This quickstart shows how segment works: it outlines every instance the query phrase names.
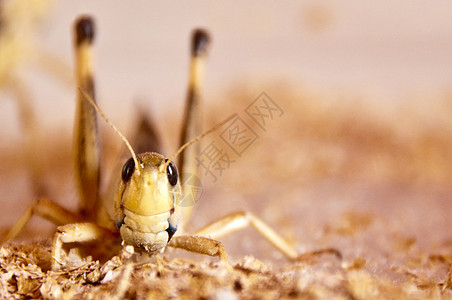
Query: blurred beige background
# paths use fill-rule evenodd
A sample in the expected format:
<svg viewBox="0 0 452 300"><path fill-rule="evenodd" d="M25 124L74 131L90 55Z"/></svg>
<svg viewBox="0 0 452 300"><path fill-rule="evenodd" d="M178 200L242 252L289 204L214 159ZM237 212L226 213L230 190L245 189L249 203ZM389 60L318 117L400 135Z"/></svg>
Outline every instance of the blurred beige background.
<svg viewBox="0 0 452 300"><path fill-rule="evenodd" d="M282 1L243 1L239 4L233 1L212 2L208 1L191 1L163 3L152 1L121 2L99 1L60 1L50 4L40 23L29 31L25 39L32 38L37 48L57 57L71 68L73 59L71 28L74 19L81 14L91 14L97 21L96 58L95 67L98 92L104 108L119 124L131 121L126 116L123 121L118 114L129 111L130 102L139 99L152 102L152 107L157 110L166 109L170 103L179 106L185 96L188 61L188 41L191 30L196 27L205 27L211 32L213 39L207 69L205 95L206 101L215 101L218 93L235 84L254 84L257 95L269 81L285 81L314 87L335 93L351 91L378 101L397 101L414 93L430 93L449 88L452 77L452 21L450 17L451 5L449 1L435 1L434 6L429 1ZM47 128L64 123L72 116L73 88L67 88L34 67L24 64L18 69L33 91L33 96L40 119ZM15 124L11 104L1 100L2 128ZM10 138L11 129L0 131L2 139Z"/></svg>

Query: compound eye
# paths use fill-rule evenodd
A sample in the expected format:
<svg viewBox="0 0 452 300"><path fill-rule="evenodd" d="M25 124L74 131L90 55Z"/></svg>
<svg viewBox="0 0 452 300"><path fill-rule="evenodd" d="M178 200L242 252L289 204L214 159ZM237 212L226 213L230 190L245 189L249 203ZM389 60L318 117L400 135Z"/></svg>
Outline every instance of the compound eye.
<svg viewBox="0 0 452 300"><path fill-rule="evenodd" d="M174 186L177 184L178 180L178 174L176 166L172 163L174 162L170 162L167 167L167 175L169 183L173 186ZM164 161L167 162L167 160Z"/></svg>
<svg viewBox="0 0 452 300"><path fill-rule="evenodd" d="M131 178L135 170L135 163L132 157L124 164L122 171L122 179L124 183L127 183Z"/></svg>

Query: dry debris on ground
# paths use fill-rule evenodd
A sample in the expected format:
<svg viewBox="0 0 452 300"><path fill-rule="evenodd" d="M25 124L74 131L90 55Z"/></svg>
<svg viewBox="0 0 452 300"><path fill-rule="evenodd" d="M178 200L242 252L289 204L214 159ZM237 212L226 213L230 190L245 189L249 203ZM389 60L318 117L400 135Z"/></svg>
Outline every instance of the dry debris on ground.
<svg viewBox="0 0 452 300"><path fill-rule="evenodd" d="M354 299L429 299L452 298L452 257L439 256L419 258L418 263L413 260L408 264L393 271L405 274L405 279L397 281L391 280L386 273L377 274L366 269L366 261L359 257L352 261L344 261L328 252L322 255L306 257L281 269L277 270L250 256L244 258L234 265L228 266L215 261L210 262L187 259L176 259L168 260L164 257L136 261L132 246L125 247L119 254L102 264L88 259L75 261L61 271L52 271L49 264L50 258L50 245L43 243L28 243L24 244L8 243L0 249L1 294L3 298L17 299L28 298L67 299L99 299L104 296L110 299L153 299L157 298L208 299L216 298L223 299L265 299L286 298L313 299L317 298ZM427 262L432 267L439 269L449 269L445 278L428 278L423 269Z"/></svg>

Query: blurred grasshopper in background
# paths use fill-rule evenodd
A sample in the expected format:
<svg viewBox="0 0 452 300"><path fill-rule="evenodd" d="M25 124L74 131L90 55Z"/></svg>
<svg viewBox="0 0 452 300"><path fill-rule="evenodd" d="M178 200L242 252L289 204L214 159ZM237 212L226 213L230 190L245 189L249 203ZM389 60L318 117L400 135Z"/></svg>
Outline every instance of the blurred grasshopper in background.
<svg viewBox="0 0 452 300"><path fill-rule="evenodd" d="M221 237L250 225L291 260L299 256L297 250L255 215L244 212L232 213L210 224L191 235L173 236L177 230L181 230L190 218L192 205L180 205L183 200L185 204L193 196L190 189L197 184L196 177L198 173L196 159L200 151L198 140L228 122L230 117L203 134L201 129L200 96L204 66L209 40L208 34L202 30L195 30L192 39L189 89L181 137L181 148L167 159L161 153L160 144L152 126L144 123L138 136L147 136L133 149L127 140L103 114L95 102L91 47L94 39L94 24L90 17L82 16L75 23L75 41L77 89L77 107L75 121L74 137L76 177L80 198L80 207L77 213L71 212L52 201L42 197L27 208L23 215L7 235L6 240L14 239L24 227L33 215L38 215L58 225L58 229L54 237L52 252L52 268L57 269L63 267L68 261L68 254L63 244L94 242L103 243L106 239L122 241L123 245L131 245L138 249L151 253L161 252L168 246L217 257L227 263L227 255L222 243L216 240ZM121 171L116 173L116 181L102 198L99 194L100 174L100 159L99 138L96 111L101 114L128 146L131 156L124 164ZM180 155L178 168L171 160Z"/></svg>
<svg viewBox="0 0 452 300"><path fill-rule="evenodd" d="M36 149L40 143L40 130L37 119L32 107L32 89L27 83L26 73L31 70L38 70L44 78L53 80L73 90L73 83L72 68L56 55L41 47L36 43L36 39L39 35L39 30L42 26L43 21L47 19L52 8L53 0L0 0L0 96L12 97L17 108L19 122L24 135L25 144L21 150L31 178L33 193L38 194L46 193L41 180L42 175L39 160L33 159Z"/></svg>

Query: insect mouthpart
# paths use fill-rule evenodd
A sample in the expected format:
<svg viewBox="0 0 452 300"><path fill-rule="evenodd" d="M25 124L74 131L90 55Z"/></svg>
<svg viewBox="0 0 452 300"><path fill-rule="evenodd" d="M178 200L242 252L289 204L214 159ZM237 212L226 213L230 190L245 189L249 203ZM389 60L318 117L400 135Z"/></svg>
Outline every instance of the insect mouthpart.
<svg viewBox="0 0 452 300"><path fill-rule="evenodd" d="M166 242L169 242L177 230L177 225L175 226L173 226L170 220L171 218L167 221L169 221L169 226L166 230L166 231L168 234L168 241Z"/></svg>
<svg viewBox="0 0 452 300"><path fill-rule="evenodd" d="M168 212L150 216L139 215L131 211L124 209L125 216L119 228L121 236L125 243L131 245L141 248L149 252L153 252L158 251L165 247L168 242L177 229L177 225L174 225L169 221L172 213Z"/></svg>

